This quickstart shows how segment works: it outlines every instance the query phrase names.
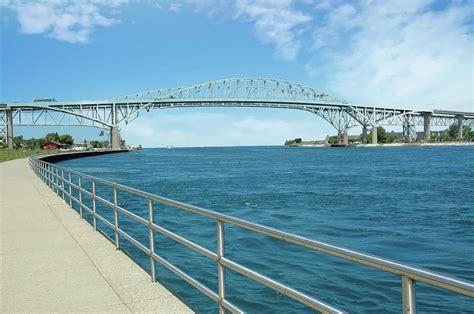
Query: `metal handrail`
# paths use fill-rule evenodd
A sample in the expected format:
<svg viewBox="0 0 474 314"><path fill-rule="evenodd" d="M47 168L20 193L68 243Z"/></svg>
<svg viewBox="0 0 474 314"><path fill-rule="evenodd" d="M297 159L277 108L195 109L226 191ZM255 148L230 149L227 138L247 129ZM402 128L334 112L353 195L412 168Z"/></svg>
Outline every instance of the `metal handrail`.
<svg viewBox="0 0 474 314"><path fill-rule="evenodd" d="M81 219L83 209L92 214L94 230L97 230L96 221L98 219L114 231L116 249L120 250L119 235L126 239L150 257L150 273L152 282L156 282L155 260L186 281L218 304L220 313L224 313L225 309L237 313L243 312L225 298L225 276L224 269L228 268L295 300L323 313L343 313L339 309L245 267L225 257L224 242L224 223L226 223L314 250L387 272L401 276L403 313L416 313L416 304L415 281L421 282L466 296L474 298L474 283L454 277L440 274L424 269L414 267L397 262L360 252L314 240L208 210L169 199L123 185L82 173L41 160L36 155L29 159L31 167L42 180L60 196L69 198L69 203L72 208L72 200L79 205ZM153 202L164 204L216 220L217 236L217 252L215 253L154 223L153 218ZM155 231L203 255L216 262L218 267L218 289L217 293L207 287L164 259L155 252L154 245L154 235ZM117 190L130 193L145 198L148 202L148 219L143 218L119 206L117 202ZM148 248L119 228L118 213L123 214L136 221L148 227L150 241ZM114 223L110 222L95 212L96 200L113 209L114 213ZM96 195L95 190L96 182L112 187L114 201L111 202ZM92 198L92 210L82 203L82 192ZM89 179L92 183L92 191L88 191L81 186L81 179ZM79 192L79 199L72 196L72 187ZM72 182L71 175L76 175L79 181L77 185ZM68 180L63 174L68 173ZM66 191L65 183L68 187Z"/></svg>

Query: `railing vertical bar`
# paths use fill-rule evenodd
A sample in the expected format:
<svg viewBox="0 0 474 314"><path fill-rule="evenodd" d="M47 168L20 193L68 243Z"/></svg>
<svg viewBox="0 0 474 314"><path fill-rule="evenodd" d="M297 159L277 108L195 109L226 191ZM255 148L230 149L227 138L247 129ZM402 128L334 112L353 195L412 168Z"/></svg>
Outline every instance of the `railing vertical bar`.
<svg viewBox="0 0 474 314"><path fill-rule="evenodd" d="M68 172L68 178L69 194L69 204L72 209L72 185L71 172Z"/></svg>
<svg viewBox="0 0 474 314"><path fill-rule="evenodd" d="M51 186L51 182L49 182L49 165L46 165L44 170L46 174L45 181L47 186L49 187Z"/></svg>
<svg viewBox="0 0 474 314"><path fill-rule="evenodd" d="M56 193L59 197L60 192L59 194L59 169L55 167L55 179Z"/></svg>
<svg viewBox="0 0 474 314"><path fill-rule="evenodd" d="M93 219L93 230L96 231L97 231L97 227L96 210L96 186L95 181L96 180L92 179L92 201Z"/></svg>
<svg viewBox="0 0 474 314"><path fill-rule="evenodd" d="M54 189L54 184L52 170L52 165L49 165L49 178L50 188L53 189Z"/></svg>
<svg viewBox="0 0 474 314"><path fill-rule="evenodd" d="M78 181L79 199L79 211L80 217L82 220L83 216L83 212L82 195L82 179L79 175L78 177Z"/></svg>
<svg viewBox="0 0 474 314"><path fill-rule="evenodd" d="M114 210L114 224L115 242L116 250L120 250L119 235L118 230L119 226L118 225L119 223L118 218L117 199L117 190L115 186L113 188L113 192Z"/></svg>
<svg viewBox="0 0 474 314"><path fill-rule="evenodd" d="M153 201L150 199L148 199L148 209L149 223L148 227L149 231L149 243L150 257L149 255L150 261L150 274L152 283L156 283L156 276L155 259L153 258L154 250L154 243L155 239L154 234L154 230L152 227L154 220L153 205Z"/></svg>
<svg viewBox="0 0 474 314"><path fill-rule="evenodd" d="M57 186L56 179L57 179L55 175L55 168L52 164L51 168L51 172L52 186L54 192L56 193L57 191Z"/></svg>
<svg viewBox="0 0 474 314"><path fill-rule="evenodd" d="M65 188L64 181L65 183L64 176L64 171L65 170L61 169L61 187L62 195L62 199L65 200L65 194L64 190Z"/></svg>
<svg viewBox="0 0 474 314"><path fill-rule="evenodd" d="M221 259L224 255L224 223L220 220L216 219L217 229L217 257L218 279L218 284L219 306L219 314L225 314L225 307L223 306L223 302L225 298L225 269L221 262Z"/></svg>
<svg viewBox="0 0 474 314"><path fill-rule="evenodd" d="M50 167L52 166L48 165L47 166L47 183L48 187L52 188L51 187L51 183L50 178L51 178Z"/></svg>
<svg viewBox="0 0 474 314"><path fill-rule="evenodd" d="M409 276L402 275L402 307L403 305L402 313L405 314L415 314L416 312L416 300L415 281L408 277Z"/></svg>

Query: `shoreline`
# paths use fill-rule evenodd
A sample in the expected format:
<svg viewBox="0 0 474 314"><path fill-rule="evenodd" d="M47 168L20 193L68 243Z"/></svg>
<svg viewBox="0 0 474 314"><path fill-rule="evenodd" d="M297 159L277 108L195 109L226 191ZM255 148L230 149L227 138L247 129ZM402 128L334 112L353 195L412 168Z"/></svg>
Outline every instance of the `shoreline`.
<svg viewBox="0 0 474 314"><path fill-rule="evenodd" d="M444 143L393 143L387 144L389 143L373 144L350 144L344 147L403 147L434 147L457 146L474 146L474 142L448 142ZM306 144L302 145L282 145L288 147L331 147L331 144Z"/></svg>

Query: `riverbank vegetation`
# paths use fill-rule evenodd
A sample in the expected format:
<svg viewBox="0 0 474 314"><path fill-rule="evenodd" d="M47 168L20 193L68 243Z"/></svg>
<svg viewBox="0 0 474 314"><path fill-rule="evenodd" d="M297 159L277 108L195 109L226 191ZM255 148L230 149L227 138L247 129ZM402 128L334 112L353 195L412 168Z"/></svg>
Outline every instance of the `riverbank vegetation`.
<svg viewBox="0 0 474 314"><path fill-rule="evenodd" d="M458 136L459 126L456 124L452 124L447 130L439 131L432 131L430 142L433 143L443 143L460 142ZM377 142L381 144L404 143L403 134L402 132L387 132L384 127L379 126L377 129ZM285 146L296 146L332 144L338 143L338 136L327 136L326 140L318 141L304 141L300 138L285 141ZM474 141L474 130L468 126L463 126L463 142L470 142ZM349 136L348 139L349 143L363 143L363 134L354 136ZM423 132L417 132L417 137L415 141L420 143L424 140ZM370 130L367 135L368 144L372 142L372 135Z"/></svg>
<svg viewBox="0 0 474 314"><path fill-rule="evenodd" d="M70 145L74 144L74 140L72 136L68 134L48 133L45 137L25 139L22 135L13 137L13 149L9 149L5 147L0 147L0 162L21 158L25 158L37 153L43 153L47 152L43 150L43 145L48 142L55 142ZM48 150L48 153L54 153L56 150Z"/></svg>
<svg viewBox="0 0 474 314"><path fill-rule="evenodd" d="M37 150L25 150L9 149L1 148L0 151L0 162L2 162L15 159L28 157L34 154L40 152Z"/></svg>
<svg viewBox="0 0 474 314"><path fill-rule="evenodd" d="M108 148L110 145L109 141L103 141L93 140L88 143L94 148Z"/></svg>
<svg viewBox="0 0 474 314"><path fill-rule="evenodd" d="M13 139L13 147L19 149L26 149L35 150L42 149L44 144L48 142L55 142L68 145L71 145L75 142L72 136L68 134L64 134L60 135L57 133L48 133L45 137L25 139L21 136L15 136Z"/></svg>

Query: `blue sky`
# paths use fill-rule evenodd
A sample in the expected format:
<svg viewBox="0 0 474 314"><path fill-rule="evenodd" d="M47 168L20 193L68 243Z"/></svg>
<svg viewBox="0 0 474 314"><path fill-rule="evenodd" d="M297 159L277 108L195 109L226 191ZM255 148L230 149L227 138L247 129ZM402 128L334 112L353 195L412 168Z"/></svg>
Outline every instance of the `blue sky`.
<svg viewBox="0 0 474 314"><path fill-rule="evenodd" d="M107 98L156 88L182 86L226 77L249 76L283 78L309 85L351 102L420 108L437 108L474 111L473 78L473 27L474 5L472 1L337 1L267 1L263 0L249 1L137 1L115 0L64 1L0 1L1 15L1 79L0 102L19 101L53 97L59 100L73 100ZM286 139L300 137L307 139L323 138L336 132L327 122L307 112L267 109L206 108L198 109L187 108L151 112L123 128L122 135L129 143L155 147L170 144L178 146L281 144ZM75 138L98 138L99 130L63 127L57 131L72 133ZM15 130L16 135L41 136L54 128L22 127Z"/></svg>

